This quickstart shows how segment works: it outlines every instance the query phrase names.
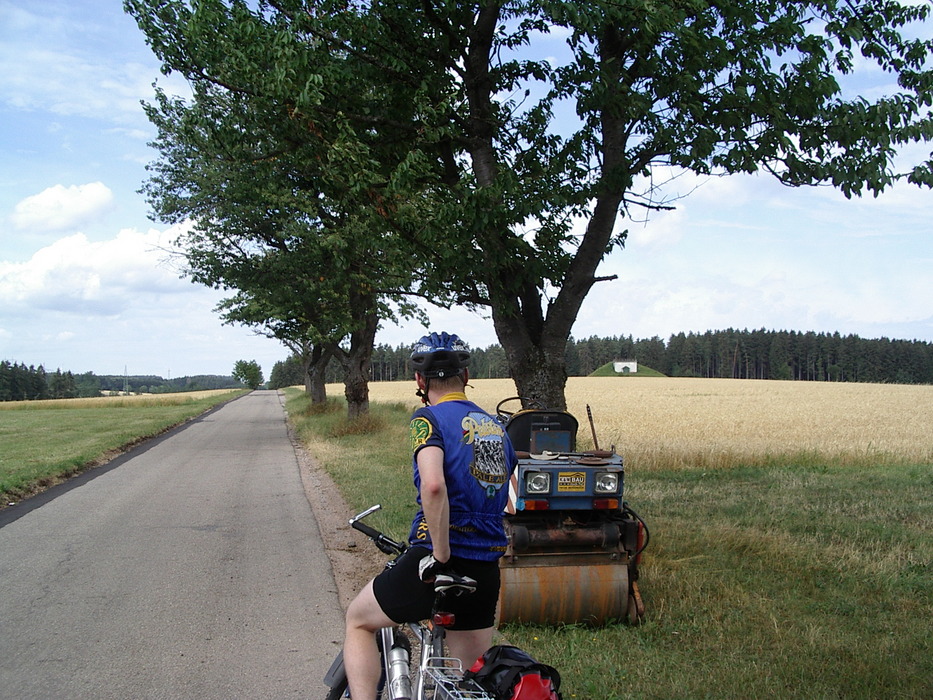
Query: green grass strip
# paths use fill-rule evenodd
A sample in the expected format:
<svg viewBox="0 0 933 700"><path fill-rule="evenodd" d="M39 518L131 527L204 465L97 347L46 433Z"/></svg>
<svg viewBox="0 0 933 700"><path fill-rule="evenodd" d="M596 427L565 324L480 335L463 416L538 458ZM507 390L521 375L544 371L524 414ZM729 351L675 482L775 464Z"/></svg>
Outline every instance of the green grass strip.
<svg viewBox="0 0 933 700"><path fill-rule="evenodd" d="M243 393L239 391L196 395L167 395L151 400L114 399L74 400L51 402L26 402L3 405L0 411L0 495L3 505L22 499L66 478L101 463L130 446L201 414L217 404Z"/></svg>

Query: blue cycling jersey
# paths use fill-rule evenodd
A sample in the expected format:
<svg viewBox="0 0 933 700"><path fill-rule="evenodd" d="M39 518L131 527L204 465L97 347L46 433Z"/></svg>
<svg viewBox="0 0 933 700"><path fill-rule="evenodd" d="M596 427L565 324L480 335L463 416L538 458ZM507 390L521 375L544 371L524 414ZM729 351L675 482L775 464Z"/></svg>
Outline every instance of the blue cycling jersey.
<svg viewBox="0 0 933 700"><path fill-rule="evenodd" d="M440 447L444 452L444 472L450 510L450 540L451 555L474 560L494 561L501 557L507 544L503 526L503 513L508 496L508 481L517 461L516 455L501 423L459 392L446 395L435 405L422 407L412 415L411 425L414 483L417 490L419 507L421 503L420 488L421 482L417 461L417 451L428 445ZM431 547L430 538L423 511L419 510L412 524L409 539L410 544Z"/></svg>

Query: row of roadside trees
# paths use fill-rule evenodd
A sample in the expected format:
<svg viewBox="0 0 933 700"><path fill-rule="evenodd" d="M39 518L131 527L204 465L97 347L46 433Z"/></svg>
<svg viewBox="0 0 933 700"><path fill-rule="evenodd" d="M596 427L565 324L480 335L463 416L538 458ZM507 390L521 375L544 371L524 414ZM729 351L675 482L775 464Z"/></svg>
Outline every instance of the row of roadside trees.
<svg viewBox="0 0 933 700"><path fill-rule="evenodd" d="M168 223L191 222L176 243L192 280L231 292L219 309L227 322L249 324L284 342L300 357L313 400L323 400L323 369L332 357L341 365L350 417L366 412L376 329L381 321L417 315L420 300L488 311L518 393L557 407L565 405L566 347L582 302L595 283L602 258L626 239L619 218L643 219L674 204L665 183L683 173L717 176L764 171L790 187L830 184L849 197L881 192L897 181L933 185L933 163L901 161L903 146L933 140L931 48L928 4L856 0L694 1L458 0L262 0L124 0L124 8L132 15L167 73L179 73L192 87L188 100L159 91L145 110L157 130L158 159L144 188L156 218ZM885 74L887 88L863 94L852 91L853 76Z"/></svg>
<svg viewBox="0 0 933 700"><path fill-rule="evenodd" d="M896 383L933 384L933 343L915 340L863 339L858 336L809 332L728 329L700 334L678 332L666 341L659 338L634 339L630 336L592 337L568 342L564 356L569 376L587 376L611 361L635 358L640 364L670 376ZM412 378L408 362L410 347L379 344L373 352L371 381L393 381ZM493 345L472 350L471 374L474 378L509 377L509 368L502 346ZM304 384L301 358L293 356L274 366L270 379L270 388ZM334 363L325 369L325 382L342 382L340 364Z"/></svg>

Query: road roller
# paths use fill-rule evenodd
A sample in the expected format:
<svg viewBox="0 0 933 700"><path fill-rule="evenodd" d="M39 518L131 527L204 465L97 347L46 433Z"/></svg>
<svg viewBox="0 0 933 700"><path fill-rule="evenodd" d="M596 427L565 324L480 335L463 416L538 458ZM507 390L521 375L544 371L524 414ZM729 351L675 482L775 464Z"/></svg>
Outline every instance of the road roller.
<svg viewBox="0 0 933 700"><path fill-rule="evenodd" d="M567 411L546 409L533 400L513 396L499 403L497 411L520 459L510 482L509 500L504 517L509 544L500 562L501 582L498 619L500 623L513 622L558 624L585 623L600 626L616 620L638 625L645 614L638 586L638 566L650 535L644 521L624 500L624 468L622 456L612 449L599 449L589 405L587 411L595 449L575 451L579 421Z"/></svg>

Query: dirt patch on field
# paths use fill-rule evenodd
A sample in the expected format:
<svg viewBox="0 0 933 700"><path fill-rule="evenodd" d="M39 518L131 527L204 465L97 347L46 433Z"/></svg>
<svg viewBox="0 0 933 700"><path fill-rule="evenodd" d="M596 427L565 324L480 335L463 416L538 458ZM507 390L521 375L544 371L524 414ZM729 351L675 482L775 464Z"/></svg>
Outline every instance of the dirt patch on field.
<svg viewBox="0 0 933 700"><path fill-rule="evenodd" d="M384 567L386 559L366 538L348 525L349 518L354 514L344 500L337 486L326 472L292 434L292 440L299 463L301 477L306 494L318 523L325 550L329 558L336 582L341 605L345 609L361 588Z"/></svg>

